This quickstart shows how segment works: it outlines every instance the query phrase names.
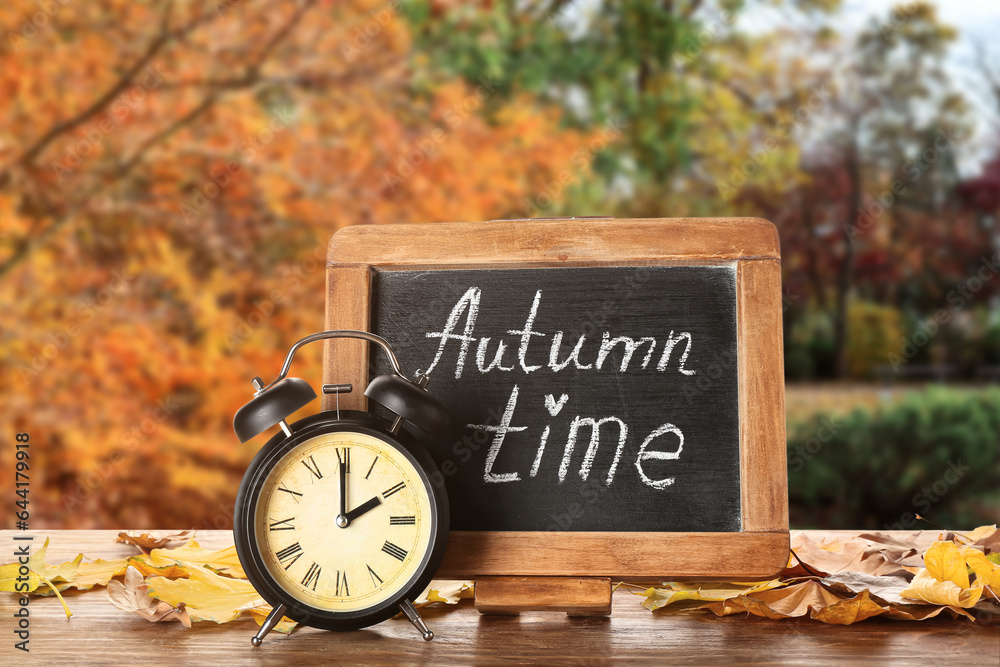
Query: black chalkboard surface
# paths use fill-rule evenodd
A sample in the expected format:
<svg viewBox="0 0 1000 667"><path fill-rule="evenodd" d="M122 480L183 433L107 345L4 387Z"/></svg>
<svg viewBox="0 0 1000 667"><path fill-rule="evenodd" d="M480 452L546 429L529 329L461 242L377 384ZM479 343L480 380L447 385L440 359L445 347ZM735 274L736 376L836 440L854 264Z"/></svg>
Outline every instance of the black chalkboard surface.
<svg viewBox="0 0 1000 667"><path fill-rule="evenodd" d="M736 262L701 265L372 271L371 330L393 343L408 373L430 371L432 393L449 407L453 421L451 436L435 453L446 481L452 508L452 531L624 531L737 532L741 530L740 432L738 392Z"/></svg>

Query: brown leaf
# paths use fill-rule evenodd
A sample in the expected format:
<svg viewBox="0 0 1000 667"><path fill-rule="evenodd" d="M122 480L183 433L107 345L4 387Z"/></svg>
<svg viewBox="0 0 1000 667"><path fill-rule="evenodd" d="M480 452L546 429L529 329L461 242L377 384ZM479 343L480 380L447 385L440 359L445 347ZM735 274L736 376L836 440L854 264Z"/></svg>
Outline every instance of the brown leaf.
<svg viewBox="0 0 1000 667"><path fill-rule="evenodd" d="M972 546L981 547L986 554L1000 553L1000 530L997 530L995 525L988 528L993 528L993 532L986 532L980 536L973 542Z"/></svg>
<svg viewBox="0 0 1000 667"><path fill-rule="evenodd" d="M904 574L908 572L905 566L894 561L915 555L907 552L911 547L905 549L890 545L872 544L868 540L854 539L849 541L818 545L802 532L793 534L791 543L793 552L806 568L820 574L831 574L841 572L859 572L876 576ZM922 562L916 562L914 567L922 565Z"/></svg>
<svg viewBox="0 0 1000 667"><path fill-rule="evenodd" d="M136 614L149 621L154 622L177 620L187 627L191 627L191 620L182 603L176 607L148 596L148 586L144 583L142 574L134 567L128 566L123 581L114 580L109 582L107 589L107 597L111 604L120 610Z"/></svg>
<svg viewBox="0 0 1000 667"><path fill-rule="evenodd" d="M182 541L186 541L192 537L195 531L193 530L186 530L181 532L160 536L155 536L149 533L143 533L139 535L133 535L127 532L119 532L115 542L120 543L129 544L138 548L146 553L155 548L161 548L172 542Z"/></svg>
<svg viewBox="0 0 1000 667"><path fill-rule="evenodd" d="M712 603L704 606L720 616L743 611L773 619L780 618L805 616L813 609L821 609L841 601L840 597L830 591L815 580L809 579L780 588L743 595L721 602Z"/></svg>
<svg viewBox="0 0 1000 667"><path fill-rule="evenodd" d="M921 621L936 617L942 613L947 611L952 618L956 618L959 616L964 616L972 620L975 620L973 616L963 609L950 606L943 606L919 604L911 604L903 605L891 604L884 617L897 620Z"/></svg>
<svg viewBox="0 0 1000 667"><path fill-rule="evenodd" d="M888 603L907 604L911 602L904 599L898 594L910 584L906 578L899 576L876 576L853 572L841 572L824 578L824 584L837 591L849 594L855 594L866 591Z"/></svg>

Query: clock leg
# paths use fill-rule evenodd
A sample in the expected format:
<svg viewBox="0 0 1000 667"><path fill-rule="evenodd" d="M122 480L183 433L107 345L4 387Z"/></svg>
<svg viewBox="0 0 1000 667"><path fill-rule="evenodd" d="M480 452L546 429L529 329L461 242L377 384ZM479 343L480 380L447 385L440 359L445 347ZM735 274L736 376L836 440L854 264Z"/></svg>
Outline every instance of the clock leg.
<svg viewBox="0 0 1000 667"><path fill-rule="evenodd" d="M434 638L434 634L427 626L417 610L409 600L404 600L399 606L408 619L421 634L425 641L430 641Z"/></svg>
<svg viewBox="0 0 1000 667"><path fill-rule="evenodd" d="M278 604L280 605L274 607L261 626L256 634L252 637L251 642L254 647L259 647L265 637L279 622L287 610L287 606Z"/></svg>

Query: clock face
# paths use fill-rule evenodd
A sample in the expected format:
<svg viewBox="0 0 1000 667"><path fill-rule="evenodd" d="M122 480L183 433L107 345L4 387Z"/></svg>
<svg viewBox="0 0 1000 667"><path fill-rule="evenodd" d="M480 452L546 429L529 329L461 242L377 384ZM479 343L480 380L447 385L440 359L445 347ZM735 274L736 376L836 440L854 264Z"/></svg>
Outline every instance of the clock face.
<svg viewBox="0 0 1000 667"><path fill-rule="evenodd" d="M434 526L430 497L415 466L397 449L377 437L358 432L342 431L318 435L295 446L272 468L262 484L254 518L257 548L270 577L291 597L315 608L335 612L348 612L369 609L399 593L419 571L430 548Z"/></svg>

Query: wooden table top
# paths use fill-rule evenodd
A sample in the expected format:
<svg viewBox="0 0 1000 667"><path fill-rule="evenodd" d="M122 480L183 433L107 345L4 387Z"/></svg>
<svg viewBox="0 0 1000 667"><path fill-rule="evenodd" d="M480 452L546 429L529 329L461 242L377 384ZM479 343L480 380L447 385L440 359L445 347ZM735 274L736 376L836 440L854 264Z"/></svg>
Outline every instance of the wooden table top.
<svg viewBox="0 0 1000 667"><path fill-rule="evenodd" d="M834 626L804 619L772 620L742 616L716 617L710 613L688 616L653 613L640 606L641 598L625 590L616 591L612 616L597 618L570 618L560 613L526 613L516 617L481 616L468 600L454 606L424 608L423 614L437 638L425 643L407 621L394 619L361 631L334 633L302 627L289 636L271 633L258 650L249 645L257 626L252 620L221 625L202 621L188 630L177 623L151 623L113 607L100 590L64 594L74 616L67 620L57 599L32 597L30 654L15 650L12 616L17 597L0 593L0 662L6 665L36 664L49 665L296 665L351 663L520 663L569 664L631 661L664 664L878 664L921 664L1000 665L1000 625L987 626L964 620L934 619L918 623L872 619L850 626ZM113 544L117 531L51 531L34 533L38 538L51 537L48 562L55 565L83 553L89 557L118 558L136 553L131 546ZM203 546L220 548L233 544L230 531L199 531L197 538ZM0 531L0 562L11 562L14 544L12 531Z"/></svg>

